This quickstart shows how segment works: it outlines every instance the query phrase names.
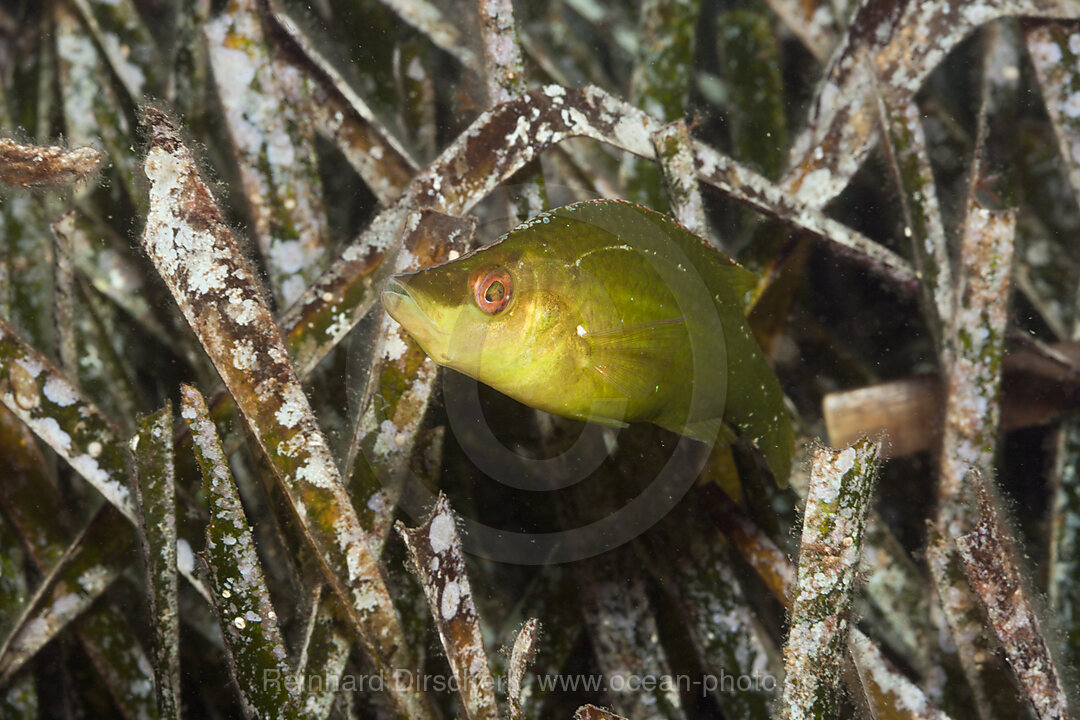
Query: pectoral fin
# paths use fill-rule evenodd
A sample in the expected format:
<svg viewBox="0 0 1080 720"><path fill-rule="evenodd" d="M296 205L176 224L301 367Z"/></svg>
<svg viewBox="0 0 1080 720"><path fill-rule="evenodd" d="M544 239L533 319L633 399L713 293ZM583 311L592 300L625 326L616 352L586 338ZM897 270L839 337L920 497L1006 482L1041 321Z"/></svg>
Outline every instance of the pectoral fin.
<svg viewBox="0 0 1080 720"><path fill-rule="evenodd" d="M647 398L660 390L659 381L686 336L685 320L679 317L629 325L616 329L597 332L587 332L583 335L590 341L592 369L620 394L628 400L639 400Z"/></svg>

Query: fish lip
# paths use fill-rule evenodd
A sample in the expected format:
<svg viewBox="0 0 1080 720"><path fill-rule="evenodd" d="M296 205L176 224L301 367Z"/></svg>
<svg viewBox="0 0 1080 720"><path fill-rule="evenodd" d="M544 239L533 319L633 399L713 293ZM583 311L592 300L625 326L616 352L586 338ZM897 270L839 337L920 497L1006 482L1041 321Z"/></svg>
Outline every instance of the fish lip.
<svg viewBox="0 0 1080 720"><path fill-rule="evenodd" d="M396 311L400 309L403 303L412 303L418 311L420 309L418 304L409 292L407 287L395 275L390 278L381 294L381 298L384 308L390 316L396 318Z"/></svg>
<svg viewBox="0 0 1080 720"><path fill-rule="evenodd" d="M436 350L445 345L446 333L428 314L408 286L400 279L403 275L392 275L381 294L382 303L387 313L402 326L404 330L419 343L426 353L440 364L444 363L446 353Z"/></svg>

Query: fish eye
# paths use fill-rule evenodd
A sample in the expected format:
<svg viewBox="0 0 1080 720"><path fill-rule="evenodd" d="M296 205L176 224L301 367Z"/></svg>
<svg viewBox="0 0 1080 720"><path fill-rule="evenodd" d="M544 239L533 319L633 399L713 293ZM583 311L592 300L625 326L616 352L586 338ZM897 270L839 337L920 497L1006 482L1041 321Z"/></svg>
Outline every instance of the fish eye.
<svg viewBox="0 0 1080 720"><path fill-rule="evenodd" d="M499 267L490 267L477 272L473 281L473 289L476 302L479 308L487 314L494 315L500 312L509 305L513 292L513 285L511 277L505 268Z"/></svg>

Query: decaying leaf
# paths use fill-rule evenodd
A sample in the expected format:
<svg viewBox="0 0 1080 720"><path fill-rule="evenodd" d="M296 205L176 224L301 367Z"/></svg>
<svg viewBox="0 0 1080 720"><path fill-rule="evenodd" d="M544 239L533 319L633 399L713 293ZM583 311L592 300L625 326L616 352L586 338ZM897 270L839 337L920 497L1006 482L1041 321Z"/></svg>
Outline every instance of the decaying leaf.
<svg viewBox="0 0 1080 720"><path fill-rule="evenodd" d="M83 178L96 170L102 162L101 152L91 147L82 147L69 150L55 146L41 147L20 144L10 139L0 137L0 184L21 187L32 187L46 185L59 185Z"/></svg>
<svg viewBox="0 0 1080 720"><path fill-rule="evenodd" d="M427 521L411 531L400 524L396 527L409 549L413 565L419 575L454 676L457 681L465 715L472 720L498 718L498 710L495 703L493 679L487 663L480 630L480 621L465 568L464 557L455 523L455 517L445 497L440 497Z"/></svg>

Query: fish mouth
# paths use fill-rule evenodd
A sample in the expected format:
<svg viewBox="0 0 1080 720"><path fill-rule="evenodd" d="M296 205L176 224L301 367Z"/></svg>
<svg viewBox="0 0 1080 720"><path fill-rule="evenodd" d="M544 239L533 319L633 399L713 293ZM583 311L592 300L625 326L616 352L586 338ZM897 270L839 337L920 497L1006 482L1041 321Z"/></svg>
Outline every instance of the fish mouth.
<svg viewBox="0 0 1080 720"><path fill-rule="evenodd" d="M427 354L440 364L444 364L445 358L446 332L432 320L421 304L405 283L400 280L400 276L391 276L381 295L381 299L386 312L402 326L404 330L418 342Z"/></svg>
<svg viewBox="0 0 1080 720"><path fill-rule="evenodd" d="M398 316L403 313L403 309L406 305L411 304L420 310L415 301L409 293L405 285L394 276L389 279L386 286L381 295L382 302L385 309L389 315L400 322Z"/></svg>

